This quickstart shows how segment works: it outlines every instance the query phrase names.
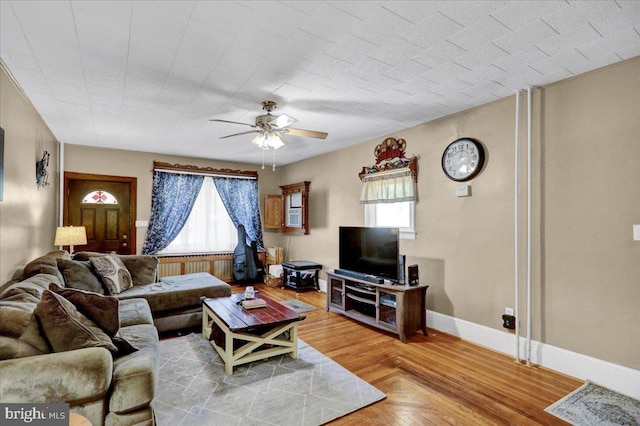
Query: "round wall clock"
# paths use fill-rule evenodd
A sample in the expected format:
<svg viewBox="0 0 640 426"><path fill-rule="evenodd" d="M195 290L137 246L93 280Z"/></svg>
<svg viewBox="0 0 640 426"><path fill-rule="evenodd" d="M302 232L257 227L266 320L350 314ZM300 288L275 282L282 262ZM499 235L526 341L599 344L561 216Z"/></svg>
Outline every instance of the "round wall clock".
<svg viewBox="0 0 640 426"><path fill-rule="evenodd" d="M455 181L466 181L471 179L479 173L484 165L485 155L484 149L478 140L470 138L460 138L449 144L445 150L442 157L442 167L447 177Z"/></svg>

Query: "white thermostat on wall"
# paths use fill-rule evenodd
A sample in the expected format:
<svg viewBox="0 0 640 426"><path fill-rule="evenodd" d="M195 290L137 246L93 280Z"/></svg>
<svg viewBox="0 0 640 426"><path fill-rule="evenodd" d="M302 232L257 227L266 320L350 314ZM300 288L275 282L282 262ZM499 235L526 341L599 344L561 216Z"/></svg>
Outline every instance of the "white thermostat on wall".
<svg viewBox="0 0 640 426"><path fill-rule="evenodd" d="M471 196L471 186L469 185L457 185L456 188L455 192L457 197L464 197Z"/></svg>

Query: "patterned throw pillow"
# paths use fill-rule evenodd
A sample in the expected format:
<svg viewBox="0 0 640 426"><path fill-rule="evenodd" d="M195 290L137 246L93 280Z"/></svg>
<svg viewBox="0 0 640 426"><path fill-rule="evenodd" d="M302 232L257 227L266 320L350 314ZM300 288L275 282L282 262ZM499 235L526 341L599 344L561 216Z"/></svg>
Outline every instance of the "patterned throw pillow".
<svg viewBox="0 0 640 426"><path fill-rule="evenodd" d="M120 293L131 287L133 283L131 275L117 255L109 255L91 258L90 261L96 273L102 280L109 295L112 295Z"/></svg>

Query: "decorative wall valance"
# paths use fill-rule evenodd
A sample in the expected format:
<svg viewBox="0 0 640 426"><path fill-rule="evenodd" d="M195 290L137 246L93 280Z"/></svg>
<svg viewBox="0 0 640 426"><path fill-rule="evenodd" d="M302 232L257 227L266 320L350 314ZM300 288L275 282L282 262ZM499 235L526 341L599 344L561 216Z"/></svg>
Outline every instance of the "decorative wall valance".
<svg viewBox="0 0 640 426"><path fill-rule="evenodd" d="M154 161L153 164L153 170L162 171L172 173L194 174L198 175L232 177L258 180L258 173L254 171L246 171L227 169L215 169L211 167L202 167L187 165L174 164Z"/></svg>
<svg viewBox="0 0 640 426"><path fill-rule="evenodd" d="M418 175L417 164L417 156L406 158L406 141L403 139L388 138L374 148L374 153L376 160L375 164L371 166L363 166L359 176L361 180L367 175L372 174L379 173L383 171L394 170L402 168L410 168L414 182L417 182Z"/></svg>
<svg viewBox="0 0 640 426"><path fill-rule="evenodd" d="M402 139L387 138L380 144L375 147L374 152L377 162L372 166L363 168L359 175L363 183L360 204L390 203L408 201L415 201L416 197L417 167L417 157L405 158L406 141Z"/></svg>
<svg viewBox="0 0 640 426"><path fill-rule="evenodd" d="M378 172L364 175L360 203L365 204L390 203L408 201L415 201L415 184L412 171L408 168L403 168Z"/></svg>

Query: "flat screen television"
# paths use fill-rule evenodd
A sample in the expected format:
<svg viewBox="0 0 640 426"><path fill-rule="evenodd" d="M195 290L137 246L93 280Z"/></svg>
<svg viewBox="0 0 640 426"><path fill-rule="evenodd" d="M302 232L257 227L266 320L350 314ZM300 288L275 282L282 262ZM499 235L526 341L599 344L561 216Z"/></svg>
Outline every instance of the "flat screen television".
<svg viewBox="0 0 640 426"><path fill-rule="evenodd" d="M339 227L339 268L345 270L372 275L397 281L398 258L399 252L399 229L382 227Z"/></svg>

